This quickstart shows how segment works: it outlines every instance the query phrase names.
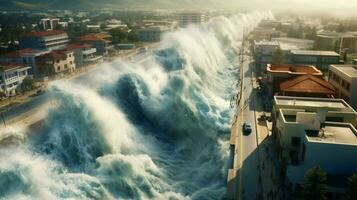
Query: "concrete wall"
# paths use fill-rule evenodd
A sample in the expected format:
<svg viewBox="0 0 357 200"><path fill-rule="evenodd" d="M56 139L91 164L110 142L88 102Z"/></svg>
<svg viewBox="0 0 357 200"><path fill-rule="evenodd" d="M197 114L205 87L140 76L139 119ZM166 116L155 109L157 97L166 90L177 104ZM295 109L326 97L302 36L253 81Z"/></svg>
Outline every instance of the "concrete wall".
<svg viewBox="0 0 357 200"><path fill-rule="evenodd" d="M301 165L297 166L288 166L287 171L287 176L289 180L293 183L298 183L302 181L306 171L311 168L318 165L325 171L330 174L339 174L352 175L353 173L357 173L357 146L355 145L334 144L315 142L305 142L306 148L305 161Z"/></svg>

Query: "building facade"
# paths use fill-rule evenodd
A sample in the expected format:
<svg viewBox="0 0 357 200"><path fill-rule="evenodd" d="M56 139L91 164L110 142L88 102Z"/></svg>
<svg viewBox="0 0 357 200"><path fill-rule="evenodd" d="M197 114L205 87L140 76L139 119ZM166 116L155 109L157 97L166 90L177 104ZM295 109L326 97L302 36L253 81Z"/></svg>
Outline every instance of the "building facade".
<svg viewBox="0 0 357 200"><path fill-rule="evenodd" d="M158 42L162 39L162 35L166 32L170 31L170 28L165 26L151 26L147 27L143 27L139 29L138 30L138 36L140 41L147 42Z"/></svg>
<svg viewBox="0 0 357 200"><path fill-rule="evenodd" d="M273 60L273 55L275 51L279 48L279 43L276 41L254 41L253 53L254 55L255 64L258 69L258 71L262 71L266 68L267 64L271 64Z"/></svg>
<svg viewBox="0 0 357 200"><path fill-rule="evenodd" d="M43 30L47 31L48 30L54 30L58 28L59 24L59 19L57 18L52 19L50 18L44 18L46 19L41 19L40 21L40 25L41 25Z"/></svg>
<svg viewBox="0 0 357 200"><path fill-rule="evenodd" d="M91 45L87 44L70 44L72 45L68 45L66 49L69 50L73 51L73 52L75 59L76 68L79 68L85 66L102 61L103 61L103 56L99 55L97 55L96 50L96 48L93 48Z"/></svg>
<svg viewBox="0 0 357 200"><path fill-rule="evenodd" d="M352 158L357 157L357 132L355 128L357 120L357 114L344 100L340 99L306 98L288 97L275 96L274 100L273 119L273 134L277 142L279 156L285 176L287 185L294 190L300 187L303 181L304 175L308 169L319 165L328 175L337 176L349 176L357 172L357 160ZM332 194L337 190L331 190Z"/></svg>
<svg viewBox="0 0 357 200"><path fill-rule="evenodd" d="M16 95L16 92L18 88L22 83L22 82L28 75L28 69L30 69L30 67L24 65L16 64L0 64L0 92L1 92L6 96L12 96Z"/></svg>
<svg viewBox="0 0 357 200"><path fill-rule="evenodd" d="M339 64L340 62L340 56L338 53L331 51L323 51L303 50L292 50L290 54L290 58L292 63L294 64L313 65L317 67L320 71L327 72L328 70L328 66L332 64Z"/></svg>
<svg viewBox="0 0 357 200"><path fill-rule="evenodd" d="M38 58L38 71L36 71L37 78L39 78L55 76L72 73L76 68L75 61L74 52L70 50L61 50L59 51L53 51L47 54L43 55Z"/></svg>
<svg viewBox="0 0 357 200"><path fill-rule="evenodd" d="M205 13L201 12L185 12L181 13L178 13L177 16L180 28L181 27L185 27L189 25L190 24L200 24L206 22L208 19L207 15Z"/></svg>
<svg viewBox="0 0 357 200"><path fill-rule="evenodd" d="M322 73L322 72L315 67L314 66L304 65L279 64L275 65L267 64L266 67L266 73L267 75L266 82L268 97L271 98L280 91L279 88L281 83L283 82L299 76L308 75L317 76L315 77L321 78L323 74Z"/></svg>
<svg viewBox="0 0 357 200"><path fill-rule="evenodd" d="M21 49L31 48L34 49L49 50L53 50L64 49L68 43L69 41L68 35L65 32L56 30L52 30L50 31L31 32L26 34L21 38L21 39L19 44Z"/></svg>
<svg viewBox="0 0 357 200"><path fill-rule="evenodd" d="M347 102L355 109L357 109L357 66L355 65L331 65L329 68L328 76L328 80L336 89L336 97L339 98L343 99Z"/></svg>

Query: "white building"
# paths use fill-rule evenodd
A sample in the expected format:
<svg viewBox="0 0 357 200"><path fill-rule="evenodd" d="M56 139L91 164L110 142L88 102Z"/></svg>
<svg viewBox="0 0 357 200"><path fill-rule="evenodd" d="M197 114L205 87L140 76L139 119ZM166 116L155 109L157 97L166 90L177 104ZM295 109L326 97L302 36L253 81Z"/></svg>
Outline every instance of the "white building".
<svg viewBox="0 0 357 200"><path fill-rule="evenodd" d="M329 67L328 78L329 82L336 88L336 97L344 99L347 102L355 109L357 109L357 65L332 65Z"/></svg>
<svg viewBox="0 0 357 200"><path fill-rule="evenodd" d="M206 22L208 20L206 14L202 12L186 12L182 13L178 13L177 15L180 27L184 27L190 24L200 24Z"/></svg>
<svg viewBox="0 0 357 200"><path fill-rule="evenodd" d="M316 166L320 166L329 176L334 176L347 177L357 172L357 135L357 131L355 127L357 124L357 113L344 100L338 99L284 97L276 96L274 99L273 120L273 133L277 140L278 149L280 160L283 165L283 171L285 172L286 182L293 190L297 189L302 183L306 171ZM333 183L329 185L329 191L335 195L339 193L343 193L344 188L335 187Z"/></svg>
<svg viewBox="0 0 357 200"><path fill-rule="evenodd" d="M22 81L28 76L28 69L30 69L31 68L23 65L15 64L0 64L0 92L4 93L7 96L14 96L16 93L17 88L21 85Z"/></svg>
<svg viewBox="0 0 357 200"><path fill-rule="evenodd" d="M55 18L56 19L47 18L45 19L41 19L40 23L42 27L42 29L46 31L47 30L54 30L58 28L59 23L59 19Z"/></svg>
<svg viewBox="0 0 357 200"><path fill-rule="evenodd" d="M273 53L280 47L279 42L275 41L254 41L254 48L253 50L255 62L256 66L262 69L266 69L264 68L268 65L266 64L271 64L273 60Z"/></svg>

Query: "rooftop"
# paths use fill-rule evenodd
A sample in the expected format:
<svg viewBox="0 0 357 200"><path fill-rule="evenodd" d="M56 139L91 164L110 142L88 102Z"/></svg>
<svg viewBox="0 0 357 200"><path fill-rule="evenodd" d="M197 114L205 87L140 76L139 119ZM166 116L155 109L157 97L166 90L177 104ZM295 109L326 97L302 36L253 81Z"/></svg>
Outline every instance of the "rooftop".
<svg viewBox="0 0 357 200"><path fill-rule="evenodd" d="M23 37L40 37L49 36L58 35L67 34L63 31L57 30L52 30L48 31L35 31L24 34Z"/></svg>
<svg viewBox="0 0 357 200"><path fill-rule="evenodd" d="M5 72L3 71L8 71L12 70L26 67L26 66L18 64L0 64L0 71Z"/></svg>
<svg viewBox="0 0 357 200"><path fill-rule="evenodd" d="M298 76L296 77L283 82L280 85L280 90L286 92L306 93L323 94L329 95L333 95L335 94L335 90L333 86L328 82L321 78L316 77L311 75L301 75L303 76Z"/></svg>
<svg viewBox="0 0 357 200"><path fill-rule="evenodd" d="M357 145L357 132L355 128L350 124L338 123L324 123L319 131L313 131L307 130L305 131L309 141L320 142L339 143L346 144L350 144Z"/></svg>
<svg viewBox="0 0 357 200"><path fill-rule="evenodd" d="M339 54L333 51L323 51L307 50L292 50L291 53L297 55L310 55L327 56L340 56Z"/></svg>
<svg viewBox="0 0 357 200"><path fill-rule="evenodd" d="M329 67L337 70L345 74L349 77L357 78L357 65L332 65Z"/></svg>
<svg viewBox="0 0 357 200"><path fill-rule="evenodd" d="M77 49L87 49L92 47L92 45L88 44L70 44L68 45L67 45L66 49L70 50Z"/></svg>
<svg viewBox="0 0 357 200"><path fill-rule="evenodd" d="M304 107L331 108L342 110L345 110L351 112L355 112L353 108L352 108L342 99L337 99L319 98L301 97L281 96L274 96L274 102L276 105L287 106L299 106Z"/></svg>
<svg viewBox="0 0 357 200"><path fill-rule="evenodd" d="M271 73L286 73L300 75L308 74L320 76L322 75L322 72L315 67L311 65L301 65L283 64L268 64L267 67L267 71Z"/></svg>
<svg viewBox="0 0 357 200"><path fill-rule="evenodd" d="M254 41L254 45L270 45L279 46L279 42L277 41L269 41L264 40L260 41Z"/></svg>

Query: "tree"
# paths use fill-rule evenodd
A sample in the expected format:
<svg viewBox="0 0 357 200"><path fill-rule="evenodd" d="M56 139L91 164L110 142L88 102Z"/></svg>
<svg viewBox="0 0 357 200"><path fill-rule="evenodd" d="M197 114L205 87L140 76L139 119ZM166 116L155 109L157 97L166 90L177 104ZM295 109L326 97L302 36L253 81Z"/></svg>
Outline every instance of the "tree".
<svg viewBox="0 0 357 200"><path fill-rule="evenodd" d="M325 172L318 166L307 171L305 175L303 185L302 184L303 191L302 189L304 199L307 200L326 200L327 188L326 181L327 183L327 176Z"/></svg>
<svg viewBox="0 0 357 200"><path fill-rule="evenodd" d="M352 176L348 178L347 185L347 198L350 200L356 200L357 198L357 174L353 174Z"/></svg>
<svg viewBox="0 0 357 200"><path fill-rule="evenodd" d="M273 64L283 64L285 61L284 54L280 47L279 47L273 52L272 63Z"/></svg>
<svg viewBox="0 0 357 200"><path fill-rule="evenodd" d="M28 77L26 77L23 81L21 85L21 87L22 91L26 91L30 90L34 88L34 80L32 78Z"/></svg>

